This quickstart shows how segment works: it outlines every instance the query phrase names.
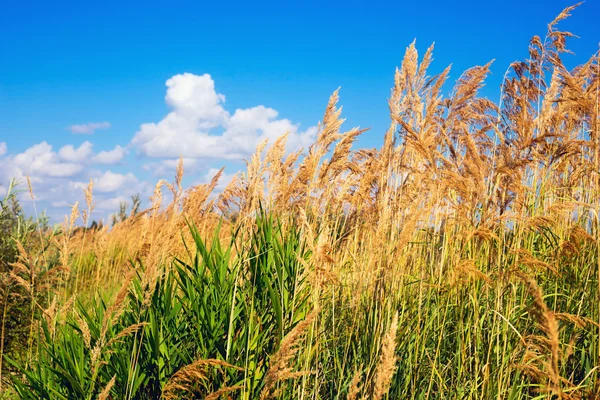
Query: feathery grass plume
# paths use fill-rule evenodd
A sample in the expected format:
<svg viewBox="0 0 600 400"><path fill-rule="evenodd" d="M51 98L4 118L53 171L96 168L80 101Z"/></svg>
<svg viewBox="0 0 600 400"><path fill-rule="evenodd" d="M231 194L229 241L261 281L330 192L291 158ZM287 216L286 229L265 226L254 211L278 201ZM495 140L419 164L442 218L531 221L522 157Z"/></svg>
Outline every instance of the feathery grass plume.
<svg viewBox="0 0 600 400"><path fill-rule="evenodd" d="M54 336L54 332L56 321L57 323L58 305L57 298L53 297L52 301L47 308L43 310L43 317L47 324L50 330L52 338Z"/></svg>
<svg viewBox="0 0 600 400"><path fill-rule="evenodd" d="M81 334L85 344L88 349L91 350L91 335L88 323L78 314L80 313L75 312L74 315L75 320L81 330Z"/></svg>
<svg viewBox="0 0 600 400"><path fill-rule="evenodd" d="M308 371L293 372L291 362L296 356L299 349L299 345L309 327L317 317L320 311L317 307L301 322L296 325L283 339L280 344L279 348L275 354L271 357L269 369L264 378L264 386L260 394L260 399L268 399L274 397L274 390L277 383L285 380L292 379L312 373Z"/></svg>
<svg viewBox="0 0 600 400"><path fill-rule="evenodd" d="M562 313L558 312L553 314L557 320L569 322L575 325L580 328L585 328L590 325L599 326L597 322L589 318L580 315L576 315L568 313Z"/></svg>
<svg viewBox="0 0 600 400"><path fill-rule="evenodd" d="M362 370L358 369L353 376L353 377L349 385L348 393L346 399L349 400L355 400L357 399L359 395L361 390L361 386L362 386L360 381L362 377L361 371Z"/></svg>
<svg viewBox="0 0 600 400"><path fill-rule="evenodd" d="M309 149L308 154L300 164L298 170L295 180L295 184L297 189L306 196L310 196L316 188L316 174L323 156L328 152L331 145L340 138L339 130L344 120L340 118L342 110L336 107L339 99L339 88L330 97L324 116L322 125L320 126L316 141Z"/></svg>
<svg viewBox="0 0 600 400"><path fill-rule="evenodd" d="M127 336L136 333L149 324L150 323L144 322L133 324L125 328L107 342L106 347L110 347L114 344L120 341Z"/></svg>
<svg viewBox="0 0 600 400"><path fill-rule="evenodd" d="M35 282L36 273L34 269L35 267L33 261L25 248L20 241L16 241L15 244L18 250L17 261L9 264L14 268L9 273L12 280L24 289L25 289L32 301L34 301L35 293L35 288L36 280ZM24 275L27 279L23 278Z"/></svg>
<svg viewBox="0 0 600 400"><path fill-rule="evenodd" d="M129 287L135 275L135 271L130 271L124 278L121 286L115 297L113 303L106 309L102 323L102 328L101 332L105 333L109 326L113 324L120 316L124 310L125 302L127 298L127 294L129 293Z"/></svg>
<svg viewBox="0 0 600 400"><path fill-rule="evenodd" d="M268 176L267 188L268 190L267 198L270 203L275 203L277 196L277 192L281 190L281 187L288 184L283 166L283 162L285 154L285 150L289 134L289 132L287 132L279 137L267 151L264 162Z"/></svg>
<svg viewBox="0 0 600 400"><path fill-rule="evenodd" d="M86 227L88 223L88 219L95 207L95 205L93 202L93 181L90 177L90 179L89 183L87 187L83 189L87 208L87 213L83 220Z"/></svg>
<svg viewBox="0 0 600 400"><path fill-rule="evenodd" d="M100 392L98 396L98 400L108 400L110 395L110 391L111 391L115 383L116 379L116 375L114 375L111 379L101 392Z"/></svg>
<svg viewBox="0 0 600 400"><path fill-rule="evenodd" d="M237 198L236 198L239 194L239 173L236 173L228 184L219 195L217 200L216 207L223 215L227 215L235 208L239 208L239 202Z"/></svg>
<svg viewBox="0 0 600 400"><path fill-rule="evenodd" d="M232 370L222 377L201 362L193 374L188 355L226 355L227 362L246 365L243 396L322 398L399 395L414 399L424 392L433 397L533 397L541 387L544 396L594 398L600 394L598 374L599 223L597 213L600 184L599 102L600 82L598 53L574 69L563 64L569 34L557 25L573 10L569 7L549 26L547 38L533 37L529 43L527 60L512 63L503 79L498 106L481 96L491 65L477 66L462 74L448 97L441 95L451 67L432 77L433 45L420 58L415 43L409 45L395 74L388 106L391 121L379 149L354 149L360 129L343 130L337 90L330 98L315 141L304 156L301 149L286 156L287 135L259 146L245 168L215 199L213 193L219 174L209 183L185 191L182 186L183 164L180 158L174 183L158 182L149 209L110 228L81 230L77 213L66 219L62 232L47 244L46 230L38 244L25 237L14 237L4 229L5 203L0 204L0 290L3 302L3 336L12 334L10 324L29 311L36 328L39 319L56 320L49 328L52 341L36 333L25 374L6 374L18 378L13 385L31 398L44 398L43 386L74 399L83 396L56 371L68 372L75 345L92 358L92 372L70 371L75 381L94 382L86 397L92 398L116 376L112 392L125 388L127 398L159 397L163 381L178 370L181 385L172 377L167 396L235 397L240 388ZM264 212L275 222L285 241L265 240L252 259L272 265L274 270L257 269L257 274L272 273L273 280L250 279L246 263L237 268L255 238L258 214ZM121 289L112 305L76 315L59 304L75 296L88 307L122 284L132 258L145 268L138 283ZM402 308L402 331L415 333L395 338L381 321L386 315L385 303ZM297 321L311 304L321 304L319 332ZM184 246L191 235L185 221L194 222L207 250ZM547 305L538 285L516 283L510 278L519 272L552 292ZM190 260L187 277L173 267L172 260ZM174 194L170 207L161 207L163 184ZM93 203L87 198L82 220L87 225ZM402 354L402 373L395 374L395 354ZM311 369L318 371L314 376L284 382ZM215 283L193 287L197 275ZM143 366L162 366L156 379ZM60 270L71 271L70 280L55 279ZM47 248L47 262L40 263L39 249ZM533 318L524 318L526 297ZM13 250L13 266L3 262ZM233 293L218 286L232 283ZM17 227L27 226L25 219L18 219ZM362 365L371 365L368 377Z"/></svg>
<svg viewBox="0 0 600 400"><path fill-rule="evenodd" d="M129 287L135 274L135 271L131 271L124 279L121 287L117 293L113 302L105 311L101 322L99 336L94 346L91 350L91 364L92 376L94 380L103 362L101 361L102 353L108 342L107 337L108 330L115 324L125 310L125 301L129 292ZM84 326L88 326L84 322Z"/></svg>
<svg viewBox="0 0 600 400"><path fill-rule="evenodd" d="M95 206L93 202L93 181L91 178L87 187L83 189L87 208L82 211L83 231L80 248L79 255L77 262L77 269L81 268L82 261L84 249L87 233L89 218L91 215ZM74 291L77 292L78 290L80 279L82 274L78 273L75 280L74 287Z"/></svg>
<svg viewBox="0 0 600 400"><path fill-rule="evenodd" d="M27 363L31 362L33 356L35 317L36 310L39 306L37 299L38 294L44 290L43 282L41 282L37 279L40 272L37 264L19 240L15 240L15 244L18 250L17 261L9 264L13 269L8 272L8 276L10 281L14 282L23 289L24 289L28 296L29 308L29 318L28 322L29 326L27 359Z"/></svg>
<svg viewBox="0 0 600 400"><path fill-rule="evenodd" d="M487 285L493 285L493 280L488 275L480 270L476 265L474 259L468 259L461 262L453 269L449 278L449 282L451 286L464 284L474 280L483 281Z"/></svg>
<svg viewBox="0 0 600 400"><path fill-rule="evenodd" d="M533 277L520 272L515 273L526 285L530 294L534 300L533 307L529 308L530 313L540 325L545 335L547 340L541 340L543 346L547 348L550 353L550 363L542 362L545 367L545 372L548 379L548 386L547 390L558 395L562 395L561 378L559 369L560 349L558 324L556 320L554 312L549 309L544 300L542 291Z"/></svg>
<svg viewBox="0 0 600 400"><path fill-rule="evenodd" d="M26 178L28 189L30 196L31 199L34 200L34 193L32 187L31 181L29 176L30 175L26 174Z"/></svg>
<svg viewBox="0 0 600 400"><path fill-rule="evenodd" d="M393 318L389 329L382 341L381 355L375 373L375 381L373 391L372 399L379 400L389 391L392 379L395 374L397 367L397 356L395 355L396 347L396 338L398 327L398 315L396 311Z"/></svg>
<svg viewBox="0 0 600 400"><path fill-rule="evenodd" d="M154 190L153 194L150 198L151 202L152 216L156 216L162 205L162 198L163 198L161 189L163 185L167 185L165 181L161 179L157 183Z"/></svg>
<svg viewBox="0 0 600 400"><path fill-rule="evenodd" d="M242 174L239 183L239 189L236 194L239 202L239 212L242 222L249 222L248 217L252 216L254 211L258 209L262 201L264 190L264 178L265 166L262 160L262 154L267 145L268 141L266 138L258 146L250 161L246 162L247 170L246 175Z"/></svg>
<svg viewBox="0 0 600 400"><path fill-rule="evenodd" d="M206 204L209 198L220 179L225 168L221 168L213 177L210 183L198 185L187 190L184 199L183 197L182 213L196 219L210 211L212 203Z"/></svg>
<svg viewBox="0 0 600 400"><path fill-rule="evenodd" d="M240 368L220 360L214 359L206 359L202 360L198 360L179 369L168 381L164 386L162 390L161 399L168 400L180 399L180 392L192 394L197 390L197 384L201 381L206 381L207 377L207 367L224 368L230 368L238 370L244 370ZM238 390L239 388L234 389Z"/></svg>
<svg viewBox="0 0 600 400"><path fill-rule="evenodd" d="M69 262L72 250L72 235L75 224L79 216L78 202L74 203L71 208L71 212L69 217L66 216L61 226L61 235L54 239L59 243L58 248L61 271L66 272L66 278L69 279L72 273L71 266ZM65 299L67 295L66 289L64 293ZM64 272L62 278L65 279Z"/></svg>
<svg viewBox="0 0 600 400"><path fill-rule="evenodd" d="M164 185L168 187L171 192L173 197L171 202L166 211L167 215L173 214L177 212L180 200L183 193L183 189L181 185L182 180L184 172L183 161L183 157L180 155L176 170L175 179L173 183L164 182Z"/></svg>
<svg viewBox="0 0 600 400"><path fill-rule="evenodd" d="M209 394L205 397L205 400L215 400L219 399L222 395L233 392L238 391L243 389L245 387L242 385L237 385L235 386L230 386L221 388L216 391Z"/></svg>

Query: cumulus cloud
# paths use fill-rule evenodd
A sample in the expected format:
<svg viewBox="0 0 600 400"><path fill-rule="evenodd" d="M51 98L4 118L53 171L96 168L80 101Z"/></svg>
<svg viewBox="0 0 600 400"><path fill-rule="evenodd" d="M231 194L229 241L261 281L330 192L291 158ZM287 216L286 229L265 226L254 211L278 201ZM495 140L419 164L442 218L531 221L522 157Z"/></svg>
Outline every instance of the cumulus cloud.
<svg viewBox="0 0 600 400"><path fill-rule="evenodd" d="M181 159L178 158L174 159L167 159L161 160L161 164L166 167L172 170L175 170L179 164L180 160ZM186 157L182 158L184 168L195 167L193 166L197 165L197 160L192 158L184 158Z"/></svg>
<svg viewBox="0 0 600 400"><path fill-rule="evenodd" d="M32 183L38 210L46 210L53 221L61 220L65 210L77 201L84 205L83 190L91 178L94 182L94 201L102 206L93 218L103 218L119 207L116 197L128 199L135 194L141 194L142 198L146 198L151 194L153 185L139 179L131 172L122 174L109 171L99 171L93 168L93 164L106 164L118 162L128 150L118 145L112 150L94 155L92 143L86 141L77 147L73 145L66 145L55 151L48 142L44 141L16 154L6 154L0 158L0 198L6 191L5 185L14 177L23 184L27 175ZM29 213L31 199L28 192L24 192L20 198ZM116 203L116 207L109 208Z"/></svg>
<svg viewBox="0 0 600 400"><path fill-rule="evenodd" d="M146 181L141 181L132 173L121 174L110 171L103 172L97 171L93 171L89 176L93 181L93 192L94 196L117 192L124 195L130 195L143 192L143 193L147 193L149 185ZM80 191L88 185L88 181L70 181L68 185L70 189Z"/></svg>
<svg viewBox="0 0 600 400"><path fill-rule="evenodd" d="M4 170L6 175L10 177L20 178L27 174L42 177L68 177L73 176L83 170L84 166L75 160L81 147L76 150L72 147L64 151L67 158L64 158L52 150L52 146L45 141L43 141L14 156L8 156L0 162L0 170Z"/></svg>
<svg viewBox="0 0 600 400"><path fill-rule="evenodd" d="M95 155L92 159L94 163L111 165L119 163L125 156L128 152L126 148L124 148L118 145L112 150L108 151L102 151Z"/></svg>
<svg viewBox="0 0 600 400"><path fill-rule="evenodd" d="M311 127L304 131L300 131L299 126L286 119L280 118L276 110L261 105L245 109L237 109L232 115L224 108L225 96L216 92L213 79L207 74L200 76L187 73L172 77L167 82L166 104L172 109L160 122L142 124L131 142L144 156L166 158L182 156L188 158L240 159L246 157L253 152L258 144L265 139L273 141L282 134L289 132L288 149L306 147L313 142L316 136L316 127Z"/></svg>
<svg viewBox="0 0 600 400"><path fill-rule="evenodd" d="M92 153L92 149L93 145L88 141L84 141L76 150L73 145L68 145L64 146L59 150L58 154L62 160L78 163L85 161Z"/></svg>
<svg viewBox="0 0 600 400"><path fill-rule="evenodd" d="M96 209L104 211L115 211L119 209L120 204L124 202L130 204L131 204L131 199L127 197L122 195L118 195L118 196L107 198L102 199L96 203Z"/></svg>
<svg viewBox="0 0 600 400"><path fill-rule="evenodd" d="M38 204L38 209L42 210L51 205L51 202L67 201L74 198L72 189L66 184L70 179L82 174L85 168L84 164L64 159L45 141L32 146L19 154L9 154L4 157L0 158L0 183L5 185L14 178L23 185L25 184L25 176L29 176L32 184L35 200ZM19 196L26 206L31 200L28 192L24 192ZM81 190L77 190L77 195L81 194ZM77 154L77 149L71 149Z"/></svg>
<svg viewBox="0 0 600 400"><path fill-rule="evenodd" d="M90 141L85 141L79 145L69 144L55 150L46 140L18 153L8 153L7 144L0 141L0 182L5 184L12 178L23 179L27 174L33 184L37 209L48 209L53 219L58 221L69 206L78 201L83 204L83 188L87 186L90 178L94 180L94 200L98 211L94 218L117 210L121 201L131 202L131 196L138 193L145 199L149 197L154 187L154 178L172 176L182 155L186 172L185 182L208 183L219 170L213 166L228 165L227 160L238 160L249 157L263 140L268 139L271 143L282 134L288 133L287 151L305 148L314 142L317 131L316 127L301 129L298 124L280 116L277 110L263 105L229 110L225 107L226 97L216 90L214 81L210 75L197 75L186 73L167 79L165 101L170 111L159 121L142 124L128 145L122 143L107 151L94 152L93 145ZM147 158L141 159L141 168L151 173L144 173L145 178L135 176L135 165L131 172L119 170L97 170L99 166L121 164L132 148ZM92 135L97 130L110 128L110 122L92 122L68 127L72 133ZM213 192L218 193L231 181L233 174L223 174ZM7 188L0 184L0 197ZM28 194L23 200L30 203Z"/></svg>
<svg viewBox="0 0 600 400"><path fill-rule="evenodd" d="M57 201L53 201L51 202L51 206L55 208L67 208L71 206L66 200L61 200Z"/></svg>
<svg viewBox="0 0 600 400"><path fill-rule="evenodd" d="M179 163L179 158L174 158L172 159L164 159L156 161L152 161L145 164L141 168L149 172L158 177L163 177L163 178L167 175L171 176L174 174ZM205 165L200 165L197 159L193 158L183 158L183 165L186 175L191 172L197 171L199 167L205 167Z"/></svg>
<svg viewBox="0 0 600 400"><path fill-rule="evenodd" d="M94 133L97 129L107 129L111 127L111 124L108 122L89 122L91 123L79 124L72 125L68 128L72 133L79 134L86 134L90 135Z"/></svg>
<svg viewBox="0 0 600 400"><path fill-rule="evenodd" d="M124 188L125 184L130 187L138 184L138 180L132 173L122 174L114 173L110 171L106 171L100 176L94 180L94 190L101 193L109 193L118 191Z"/></svg>

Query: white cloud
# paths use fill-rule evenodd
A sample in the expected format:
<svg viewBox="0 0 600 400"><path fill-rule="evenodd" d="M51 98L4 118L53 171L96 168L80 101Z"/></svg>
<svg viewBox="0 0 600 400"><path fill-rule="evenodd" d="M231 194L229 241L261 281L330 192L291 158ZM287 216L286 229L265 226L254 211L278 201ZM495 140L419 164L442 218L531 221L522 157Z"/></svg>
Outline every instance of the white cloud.
<svg viewBox="0 0 600 400"><path fill-rule="evenodd" d="M142 165L142 169L146 171L151 172L154 176L159 177L165 178L167 176L172 176L176 173L176 169L179 163L179 158L167 159L163 159L156 161L152 161ZM198 167L200 166L197 159L193 158L187 158L183 157L183 165L186 176L191 172L197 171Z"/></svg>
<svg viewBox="0 0 600 400"><path fill-rule="evenodd" d="M66 208L70 207L70 204L65 200L61 200L59 201L55 201L51 202L51 206L55 208Z"/></svg>
<svg viewBox="0 0 600 400"><path fill-rule="evenodd" d="M173 108L180 115L200 123L202 128L208 128L218 126L228 119L228 114L221 105L225 102L225 96L221 94L216 93L214 82L209 74L199 76L189 73L185 73L174 76L166 82L167 92L165 99L167 104Z"/></svg>
<svg viewBox="0 0 600 400"><path fill-rule="evenodd" d="M6 192L6 185L15 177L24 191L19 197L28 215L33 213L32 203L24 176L28 175L33 186L36 208L40 214L44 209L53 222L60 221L71 205L78 201L81 207L85 207L83 190L88 184L90 177L94 182L93 196L96 209L92 214L92 219L106 219L110 213L118 210L120 200L131 204L131 195L140 194L144 202L152 193L155 184L139 179L131 172L118 173L111 171L100 171L91 167L95 163L113 161L121 157L119 153L126 153L127 150L119 146L105 154L100 153L94 157L91 143L85 142L78 147L67 145L55 151L51 145L44 141L33 146L18 154L8 154L0 158L0 200Z"/></svg>
<svg viewBox="0 0 600 400"><path fill-rule="evenodd" d="M94 191L102 193L108 193L115 192L123 188L126 183L130 187L138 184L137 178L131 173L126 174L122 174L114 173L110 171L106 171L99 177L94 180Z"/></svg>
<svg viewBox="0 0 600 400"><path fill-rule="evenodd" d="M101 129L107 129L111 127L111 124L108 122L89 122L91 123L71 125L68 129L73 133L78 134L89 134L89 135L93 134L96 130Z"/></svg>
<svg viewBox="0 0 600 400"><path fill-rule="evenodd" d="M100 210L106 211L113 212L117 211L119 209L120 203L124 202L130 205L131 203L131 199L122 195L120 195L115 197L102 199L96 203L96 208Z"/></svg>
<svg viewBox="0 0 600 400"><path fill-rule="evenodd" d="M73 176L82 171L84 167L81 163L73 162L69 159L65 159L58 155L47 142L43 141L14 156L8 156L0 162L1 169L5 169L5 174L11 177L21 178L28 174L34 176L45 177L68 177ZM69 156L74 155L67 149L65 153ZM74 154L79 154L73 148Z"/></svg>
<svg viewBox="0 0 600 400"><path fill-rule="evenodd" d="M241 159L253 153L257 145L266 138L272 141L284 133L289 132L288 149L295 149L309 146L316 138L316 128L312 127L303 132L299 131L299 126L286 119L279 119L278 111L261 105L246 109L237 109L232 116L223 106L226 97L216 92L212 78L207 74L200 76L187 73L172 77L166 82L167 88L166 102L173 110L157 123L143 123L131 142L142 154L151 157L176 157L181 156L191 158ZM220 134L211 132L218 129Z"/></svg>
<svg viewBox="0 0 600 400"><path fill-rule="evenodd" d="M92 159L93 162L100 164L108 164L110 165L119 163L125 156L128 152L126 148L124 148L118 145L112 150L108 151L102 151L95 155Z"/></svg>
<svg viewBox="0 0 600 400"><path fill-rule="evenodd" d="M166 159L161 161L161 164L166 167L175 171L175 170L179 164L180 160L181 159L178 158L174 159ZM192 158L182 158L184 170L186 168L195 166L197 164L197 160Z"/></svg>
<svg viewBox="0 0 600 400"><path fill-rule="evenodd" d="M123 174L115 173L109 170L104 172L94 171L89 175L93 182L93 196L117 192L124 195L131 195L137 193L147 193L149 185L146 181L141 181L132 173ZM68 183L68 188L74 191L82 191L86 186L87 188L89 182L77 181L72 181Z"/></svg>
<svg viewBox="0 0 600 400"><path fill-rule="evenodd" d="M201 183L208 183L218 171L210 160L238 160L249 157L259 143L266 139L272 143L278 137L288 131L287 150L305 148L312 144L316 136L315 126L302 131L298 124L281 117L277 110L261 105L229 111L225 107L225 96L216 91L213 79L207 74L199 76L187 73L174 76L166 82L167 88L165 98L169 111L159 122L142 124L130 143L140 154L152 158L143 160L143 169L156 176L146 179L138 178L134 173L120 170L116 172L94 169L101 165L115 165L121 163L129 153L130 147L122 143L109 150L94 153L92 142L85 141L77 147L71 143L56 150L46 141L34 145L20 153L8 153L7 144L0 141L0 183L6 184L11 178L18 178L23 184L26 174L31 178L37 210L47 209L54 220L59 220L67 208L76 202L84 205L83 190L91 177L94 182L93 196L97 211L92 219L118 210L119 203L125 201L130 204L132 195L139 193L146 200L154 189L154 178L173 176L181 155L184 159L185 176L184 182L195 182L194 176ZM111 125L107 122L91 122L69 127L72 133L90 134L99 129L108 129ZM231 180L233 174L223 174L214 191L219 194ZM29 193L24 193L24 207L31 208ZM0 195L6 192L6 186L0 186Z"/></svg>
<svg viewBox="0 0 600 400"><path fill-rule="evenodd" d="M69 145L63 146L58 153L62 160L78 163L82 162L89 158L92 153L92 149L93 145L89 141L84 141L76 150L73 145Z"/></svg>

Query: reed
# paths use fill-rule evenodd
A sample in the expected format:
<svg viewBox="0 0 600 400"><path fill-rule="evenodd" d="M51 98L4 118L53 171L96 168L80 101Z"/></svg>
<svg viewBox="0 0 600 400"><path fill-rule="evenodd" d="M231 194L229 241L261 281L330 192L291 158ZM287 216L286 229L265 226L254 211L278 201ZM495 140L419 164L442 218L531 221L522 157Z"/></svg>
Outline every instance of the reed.
<svg viewBox="0 0 600 400"><path fill-rule="evenodd" d="M355 148L355 141L365 130L356 127L343 132L339 90L330 97L314 144L303 152L285 153L287 136L260 145L246 167L221 193L213 193L222 172L209 183L184 190L181 184L184 171L181 161L173 182L158 182L150 207L116 224L111 230L76 230L77 204L46 252L47 263L34 248L20 250L10 278L31 298L46 297L43 308L32 300L31 353L28 362L7 354L12 394L21 398L194 398L363 398L584 399L600 397L600 230L597 210L600 206L600 65L598 52L577 68L567 69L562 60L570 34L558 26L577 6L566 8L549 26L545 38L535 37L529 43L529 59L511 64L505 76L498 105L480 95L492 62L464 71L446 98L443 93L451 67L432 77L427 72L433 61L433 45L420 58L415 43L410 44L395 74L389 102L390 124L380 149ZM31 272L52 270L56 265L56 280L41 281ZM93 208L92 182L86 191L87 207L84 222ZM173 202L163 205L163 188L172 191Z"/></svg>

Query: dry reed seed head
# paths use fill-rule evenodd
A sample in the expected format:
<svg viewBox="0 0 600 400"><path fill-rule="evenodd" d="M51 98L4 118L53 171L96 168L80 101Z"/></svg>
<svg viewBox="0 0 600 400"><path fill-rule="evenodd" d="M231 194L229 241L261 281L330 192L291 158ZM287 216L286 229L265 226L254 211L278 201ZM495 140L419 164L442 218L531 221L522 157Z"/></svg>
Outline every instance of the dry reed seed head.
<svg viewBox="0 0 600 400"><path fill-rule="evenodd" d="M162 204L162 193L161 189L162 187L165 183L165 181L161 179L157 183L154 190L153 194L150 199L151 201L151 207L153 211L153 216L157 213L160 208Z"/></svg>
<svg viewBox="0 0 600 400"><path fill-rule="evenodd" d="M97 340L95 345L92 349L90 353L90 361L92 368L92 375L96 375L97 372L100 368L103 363L101 359L102 353L102 349L104 345L104 338L102 337Z"/></svg>
<svg viewBox="0 0 600 400"><path fill-rule="evenodd" d="M450 285L453 286L457 284L466 283L473 281L473 280L482 281L488 286L493 284L492 278L487 274L481 271L476 265L474 259L467 259L460 261L456 267L452 269L452 276L450 281Z"/></svg>
<svg viewBox="0 0 600 400"><path fill-rule="evenodd" d="M358 397L360 393L362 387L361 383L362 373L361 374L362 365L354 374L352 379L349 385L348 393L346 399L349 400L357 400Z"/></svg>
<svg viewBox="0 0 600 400"><path fill-rule="evenodd" d="M277 138L273 144L269 149L265 157L265 164L268 165L270 172L278 172L270 170L275 166L280 166L283 160L285 153L285 149L288 138L290 132L286 132Z"/></svg>
<svg viewBox="0 0 600 400"><path fill-rule="evenodd" d="M187 194L183 200L183 213L198 217L211 210L212 206L212 202L206 203L221 178L224 170L224 166L212 178L210 183L196 186L187 190Z"/></svg>
<svg viewBox="0 0 600 400"><path fill-rule="evenodd" d="M549 33L554 31L554 27L561 21L566 19L571 16L570 12L574 10L584 3L582 1L571 6L569 6L562 10L561 12L552 22L548 24L548 29Z"/></svg>
<svg viewBox="0 0 600 400"><path fill-rule="evenodd" d="M76 297L75 295L72 295L65 303L61 308L59 314L64 315L65 315L70 312L73 305L75 301Z"/></svg>
<svg viewBox="0 0 600 400"><path fill-rule="evenodd" d="M28 263L30 259L29 254L23 245L20 240L16 240L14 241L18 251L18 259L23 262Z"/></svg>
<svg viewBox="0 0 600 400"><path fill-rule="evenodd" d="M114 344L119 342L124 338L141 330L146 326L149 324L145 322L142 323L139 323L133 324L125 328L107 342L106 347L110 347Z"/></svg>
<svg viewBox="0 0 600 400"><path fill-rule="evenodd" d="M98 400L108 400L110 397L110 392L114 386L116 381L116 375L114 375L104 388L99 394L98 396Z"/></svg>
<svg viewBox="0 0 600 400"><path fill-rule="evenodd" d="M89 218L88 214L88 210L84 209L82 212L82 219L84 226L87 226L88 222L88 218Z"/></svg>
<svg viewBox="0 0 600 400"><path fill-rule="evenodd" d="M102 326L100 334L101 340L104 341L106 333L109 327L117 321L120 317L124 310L126 303L127 296L129 292L129 287L131 283L136 272L131 270L125 277L122 285L118 292L112 305L107 308L103 317Z"/></svg>
<svg viewBox="0 0 600 400"><path fill-rule="evenodd" d="M331 96L328 103L324 116L320 132L318 134L316 145L320 147L320 150L326 153L329 147L339 136L339 130L344 120L340 118L342 108L337 109L337 105L339 98L339 87Z"/></svg>
<svg viewBox="0 0 600 400"><path fill-rule="evenodd" d="M58 298L54 297L51 302L49 306L45 309L43 311L43 315L49 326L50 326L52 322L54 322L58 312L58 306L57 299Z"/></svg>
<svg viewBox="0 0 600 400"><path fill-rule="evenodd" d="M222 213L227 214L232 211L235 206L239 207L239 203L237 198L240 190L239 183L239 173L236 173L228 184L223 191L219 194L218 198L217 205L218 210Z"/></svg>
<svg viewBox="0 0 600 400"><path fill-rule="evenodd" d="M511 251L518 256L518 263L526 266L531 268L535 271L549 271L558 276L558 268L548 263L538 259L531 254L528 250L521 248Z"/></svg>
<svg viewBox="0 0 600 400"><path fill-rule="evenodd" d="M425 76L433 55L430 47L420 63L414 43L407 49L401 68L397 70L389 107L393 120L380 150L351 150L358 129L339 134L341 110L337 109L338 91L331 95L317 141L297 168L300 152L293 153L283 161L286 135L276 140L261 162L262 143L249 163L247 174L231 183L215 204L221 213L242 211L238 224L251 227L260 201L265 201L264 180L268 181L267 207L280 215L298 211L303 237L308 238L317 272L324 271L323 265L345 265L341 260L352 260L350 281L370 291L380 276L372 272L398 261L409 266L402 273L411 273L427 266L410 242L422 239L424 230L444 217L454 221L444 251L487 245L495 251L505 245L507 227L514 223L515 241L551 227L563 240L561 247L580 250L597 242L584 228L569 228L596 198L589 178L595 173L593 147L582 124L592 126L593 107L598 105L598 80L592 64L568 72L558 56L569 33L553 31L559 16L550 29L554 33L547 45L538 38L532 40L529 62L513 64L514 79L506 79L500 108L477 96L489 66L475 67L461 77L450 100L441 99L440 91L450 68L431 80ZM118 244L151 261L144 275L144 287L151 287L159 273L158 264L182 248L178 234L184 220L178 207L169 216L159 212L162 199L160 180L152 198L153 213L143 226L133 223L113 228L108 237L97 235L98 254ZM544 331L544 336L527 336L528 344L524 358L527 370L554 391L564 380L558 374L558 319L582 327L598 327L596 322L574 314L550 312L539 287L527 284L534 300L530 311ZM180 200L183 165L181 157L174 183L167 185L186 211L203 209L195 221L209 229L217 214L207 200L217 181L195 188ZM307 373L291 371L302 333L291 331L281 345L265 378L270 383ZM470 254L447 255L440 264L451 281L458 276L488 281L504 274L488 275L476 268L486 262ZM332 255L331 221L315 221L323 211L359 215L353 223L352 243ZM395 356L391 330L384 336L372 394L377 398L388 391L395 369ZM558 264L551 255L528 248L515 251L519 263L528 269L558 272ZM110 339L102 338L93 350L93 360L99 360L101 349L144 327L133 324ZM358 397L361 373L355 372L347 398ZM559 210L570 196L582 202L575 212ZM71 242L65 233L60 259L67 267ZM107 312L116 321L125 302L117 299ZM206 368L188 374L191 380L206 377ZM25 273L32 267L23 261L14 268ZM551 67L554 71L547 88L543 79ZM495 131L498 142L492 145L486 134ZM185 382L171 386L181 391L191 387ZM323 161L330 148L337 140L330 161ZM71 232L73 218L67 218L64 232ZM104 264L124 264L107 256ZM218 396L232 387L225 387L208 396ZM161 238L160 245L150 245L153 237ZM537 187L532 176L545 178ZM277 394L273 387L265 391L269 397ZM512 255L498 254L498 258L513 260ZM87 210L83 212L84 222L90 217ZM21 277L24 287L31 284ZM537 196L538 190L550 193Z"/></svg>
<svg viewBox="0 0 600 400"><path fill-rule="evenodd" d="M19 286L20 286L27 291L31 298L33 298L35 290L35 283L36 267L28 252L19 240L14 241L18 251L17 260L16 262L8 263L8 265L12 267L12 270L7 271L8 273L9 281L15 282ZM21 275L26 276L25 280Z"/></svg>
<svg viewBox="0 0 600 400"><path fill-rule="evenodd" d="M171 377L162 389L161 399L168 400L174 400L180 398L179 392L186 392L192 395L196 386L199 381L205 381L207 378L207 371L208 367L225 368L229 368L241 371L244 369L216 359L205 359L203 360L198 360L181 368L174 374Z"/></svg>
<svg viewBox="0 0 600 400"><path fill-rule="evenodd" d="M83 189L86 202L87 209L90 214L93 210L95 206L93 202L93 181L90 177L90 179L89 183L86 188Z"/></svg>
<svg viewBox="0 0 600 400"><path fill-rule="evenodd" d="M20 276L15 273L11 271L9 274L10 274L10 280L11 280L21 287L28 293L30 297L32 297L34 293L33 285L28 281L27 281Z"/></svg>
<svg viewBox="0 0 600 400"><path fill-rule="evenodd" d="M69 235L72 231L74 226L77 219L80 215L78 208L78 202L75 202L71 208L71 212L68 220L68 224L66 234Z"/></svg>
<svg viewBox="0 0 600 400"><path fill-rule="evenodd" d="M395 374L397 367L397 356L395 355L396 343L396 338L398 327L398 313L396 312L393 317L390 327L383 339L380 359L375 372L375 380L372 399L377 400L381 399L389 391L392 379Z"/></svg>
<svg viewBox="0 0 600 400"><path fill-rule="evenodd" d="M91 335L89 327L86 321L82 318L81 317L78 312L75 312L74 315L75 320L77 323L81 331L82 337L87 348L90 350L92 349L91 344Z"/></svg>
<svg viewBox="0 0 600 400"><path fill-rule="evenodd" d="M558 366L560 350L559 343L559 328L553 311L549 310L543 298L543 294L541 289L538 285L534 278L521 272L517 272L517 276L526 284L530 294L533 298L534 302L534 307L528 310L537 320L546 336L545 346L550 352L551 358L551 362L546 364L548 374L553 385L558 385L560 380L560 375Z"/></svg>
<svg viewBox="0 0 600 400"><path fill-rule="evenodd" d="M26 178L29 192L31 199L34 200L34 195L30 178L28 174L26 174Z"/></svg>
<svg viewBox="0 0 600 400"><path fill-rule="evenodd" d="M180 156L177 167L176 172L176 182L179 187L180 187L184 172L183 163L183 158L184 157Z"/></svg>
<svg viewBox="0 0 600 400"><path fill-rule="evenodd" d="M292 372L291 360L295 357L299 349L299 345L305 334L309 326L314 322L320 311L320 308L315 308L304 320L296 325L283 339L277 352L271 357L269 369L264 378L265 385L261 391L260 399L274 398L273 391L277 383L284 380L292 379L312 373L308 371Z"/></svg>
<svg viewBox="0 0 600 400"><path fill-rule="evenodd" d="M205 400L216 400L220 398L225 394L238 391L244 389L244 385L237 385L235 386L230 386L221 388L214 392L209 394L205 397Z"/></svg>

